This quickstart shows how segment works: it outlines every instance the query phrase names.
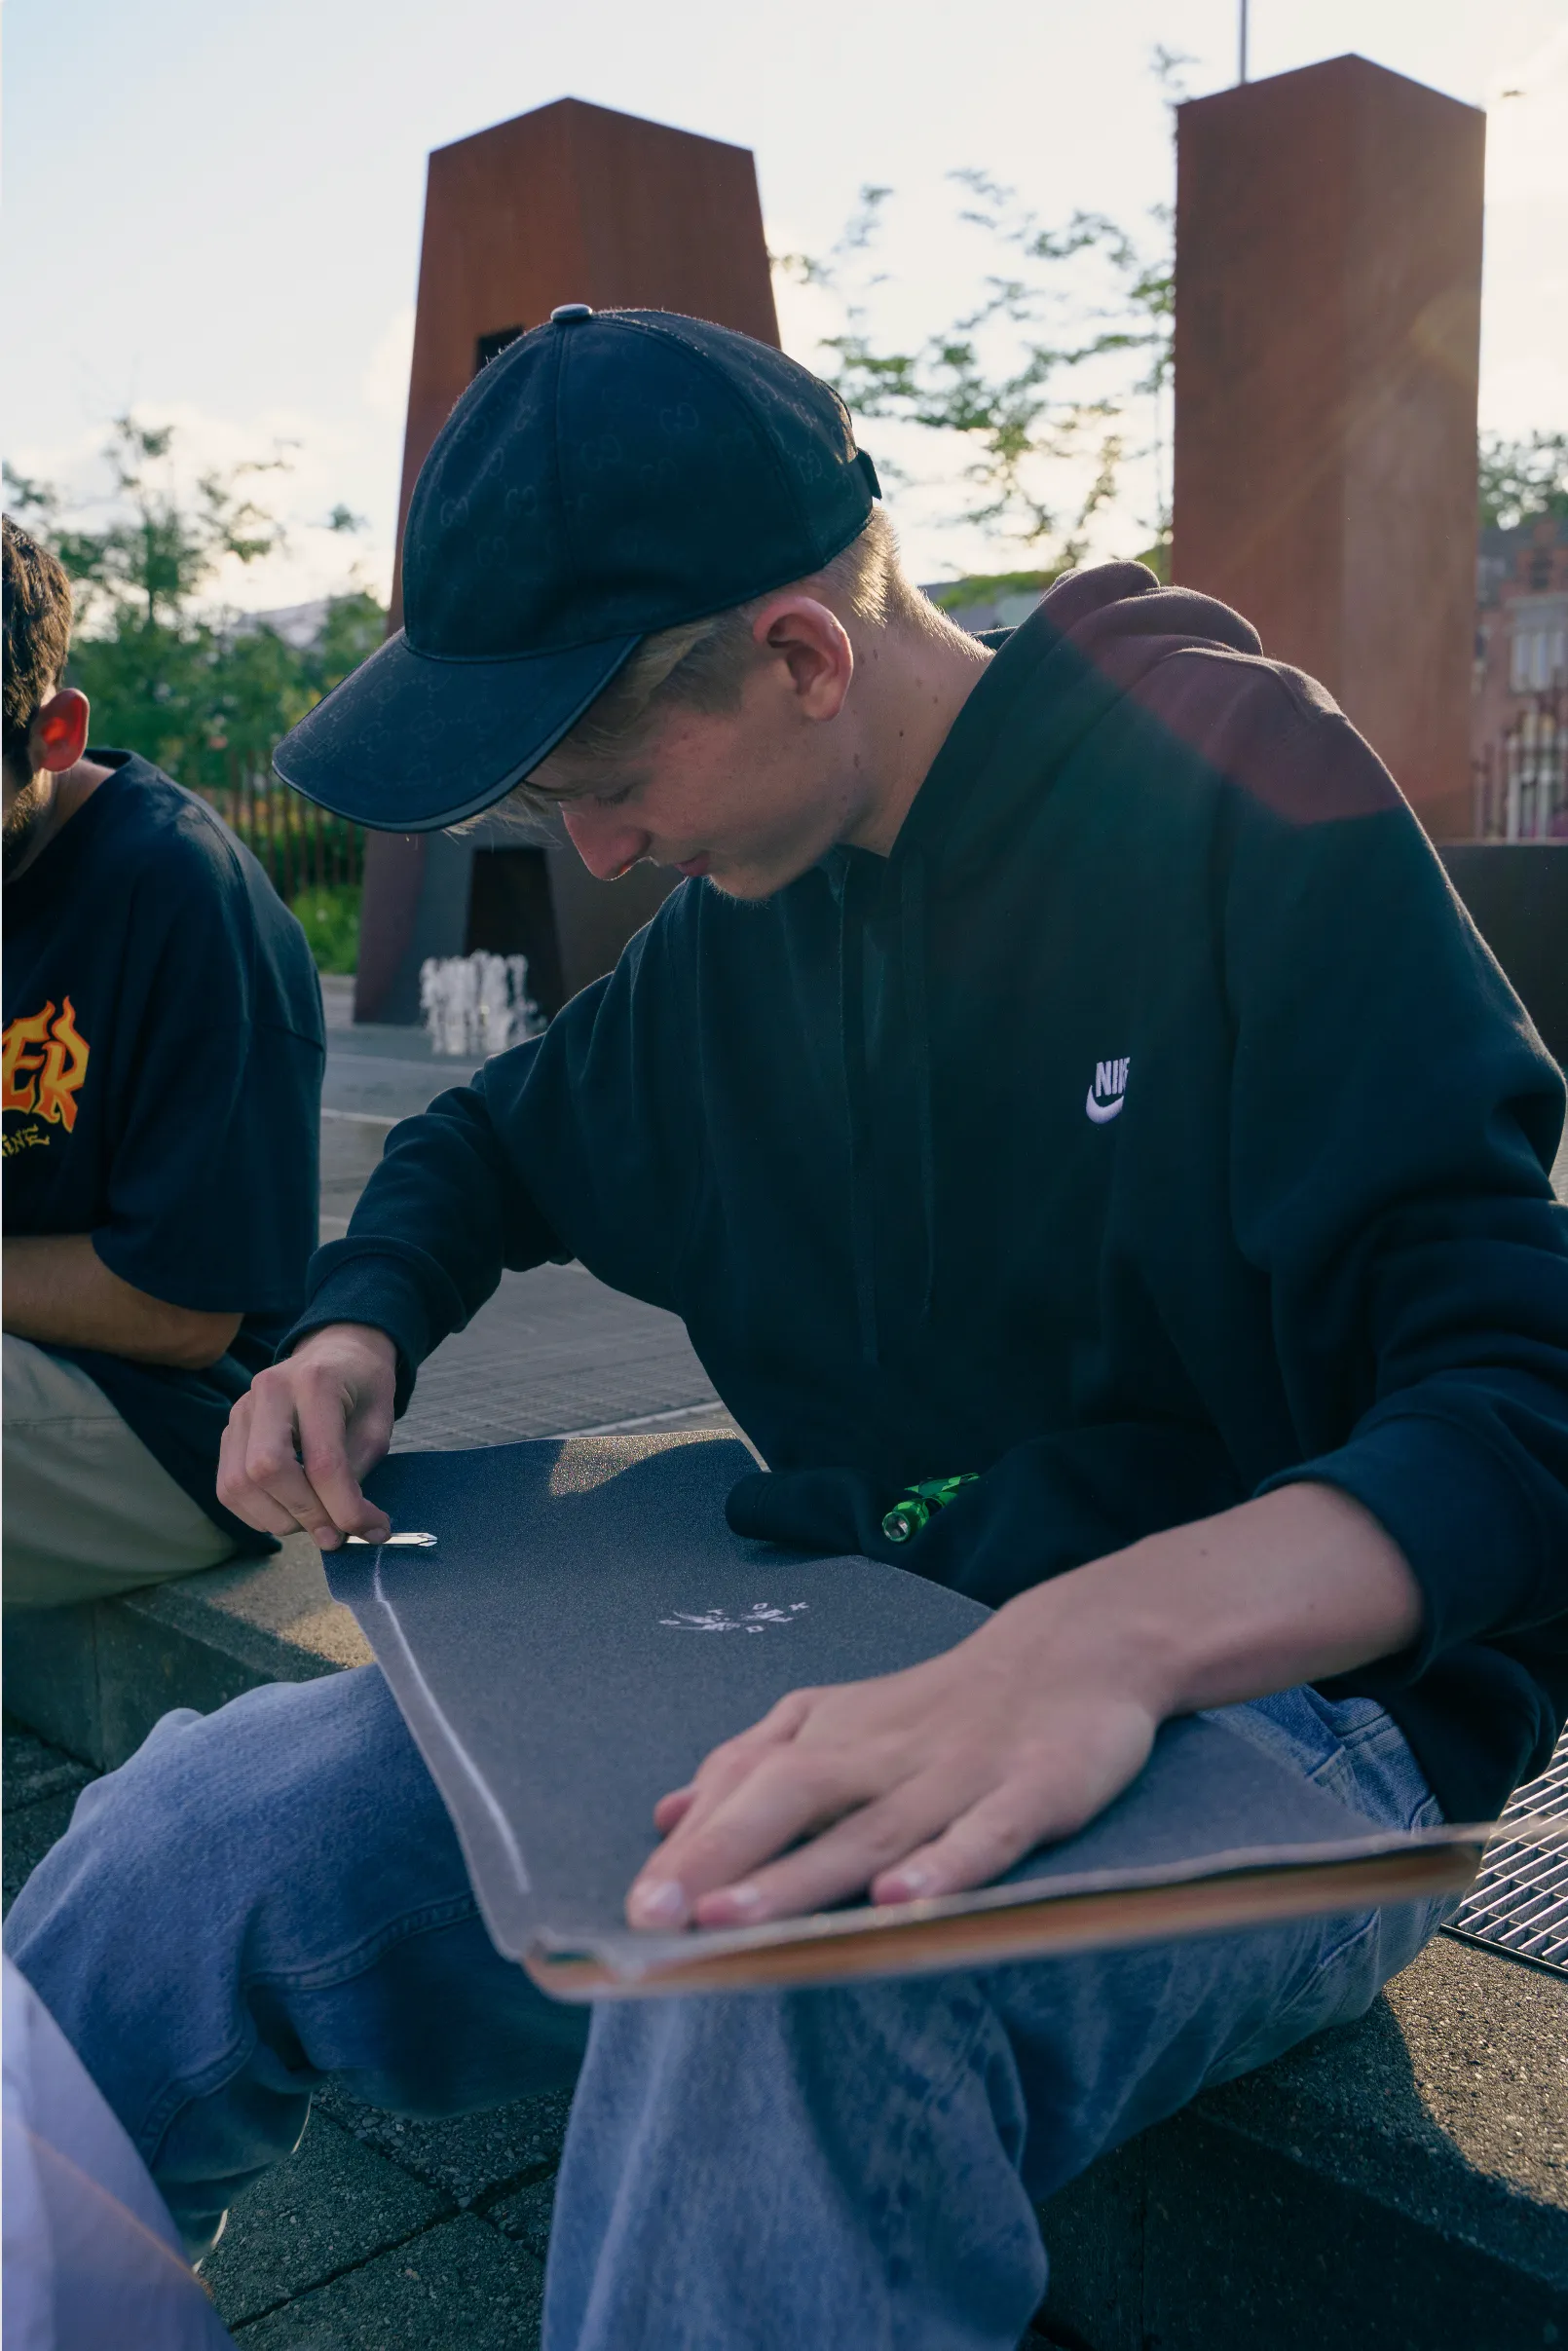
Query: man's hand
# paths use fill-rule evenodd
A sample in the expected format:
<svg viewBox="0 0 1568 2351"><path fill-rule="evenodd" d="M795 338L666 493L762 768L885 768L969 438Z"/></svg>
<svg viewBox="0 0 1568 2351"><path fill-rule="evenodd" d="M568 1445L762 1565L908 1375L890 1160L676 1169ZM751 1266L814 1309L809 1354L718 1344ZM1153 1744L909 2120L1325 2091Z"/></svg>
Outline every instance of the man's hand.
<svg viewBox="0 0 1568 2351"><path fill-rule="evenodd" d="M1067 1835L1092 1817L1137 1775L1150 1752L1160 1713L1147 1698L1054 1665L1040 1645L1001 1634L998 1619L941 1659L877 1680L793 1693L751 1731L712 1751L690 1787L663 1798L653 1817L667 1837L631 1892L627 1918L642 1927L747 1924L816 1909L870 1887L874 1901L895 1902L959 1890L996 1878L1039 1843Z"/></svg>
<svg viewBox="0 0 1568 2351"><path fill-rule="evenodd" d="M207 1312L181 1307L152 1296L112 1272L98 1257L89 1234L6 1237L3 1247L5 1330L43 1345L73 1346L183 1369L203 1369L228 1352L243 1319L239 1312Z"/></svg>
<svg viewBox="0 0 1568 2351"><path fill-rule="evenodd" d="M278 1536L303 1529L324 1549L335 1549L350 1532L380 1541L392 1530L386 1514L366 1501L358 1481L387 1452L393 1422L396 1352L387 1334L372 1326L336 1323L310 1333L286 1360L257 1374L248 1393L235 1406L223 1437L216 1489L220 1501L245 1523Z"/></svg>
<svg viewBox="0 0 1568 2351"><path fill-rule="evenodd" d="M1131 1547L1024 1593L945 1657L880 1679L790 1694L755 1728L711 1752L690 1785L662 1798L653 1818L664 1839L627 1895L629 1922L647 1929L760 1923L865 1892L880 1903L953 1893L992 1881L1038 1845L1070 1835L1100 1812L1142 1770L1161 1720L1333 1675L1409 1646L1422 1624L1422 1594L1398 1546L1361 1505L1328 1486L1301 1483Z"/></svg>
<svg viewBox="0 0 1568 2351"><path fill-rule="evenodd" d="M870 1888L876 1901L901 1901L958 1890L993 1880L1036 1845L1081 1827L1135 1777L1147 1758L1161 1715L1156 1699L1087 1656L1054 1652L1043 1625L1024 1625L1008 1609L942 1658L873 1681L791 1693L753 1730L712 1751L690 1787L664 1797L653 1817L666 1839L632 1889L627 1917L643 1927L745 1924L808 1911Z"/></svg>

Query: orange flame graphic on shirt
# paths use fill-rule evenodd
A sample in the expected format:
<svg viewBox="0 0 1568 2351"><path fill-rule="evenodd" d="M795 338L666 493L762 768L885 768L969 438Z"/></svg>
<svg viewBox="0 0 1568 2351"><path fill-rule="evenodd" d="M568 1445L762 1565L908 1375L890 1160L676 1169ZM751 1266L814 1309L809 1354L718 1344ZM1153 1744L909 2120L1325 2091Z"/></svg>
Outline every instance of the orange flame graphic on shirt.
<svg viewBox="0 0 1568 2351"><path fill-rule="evenodd" d="M76 1028L73 1002L67 994L57 1016L52 999L39 1014L7 1023L0 1040L0 1111L36 1112L49 1124L62 1124L68 1133L74 1128L78 1107L75 1098L86 1076L91 1049Z"/></svg>

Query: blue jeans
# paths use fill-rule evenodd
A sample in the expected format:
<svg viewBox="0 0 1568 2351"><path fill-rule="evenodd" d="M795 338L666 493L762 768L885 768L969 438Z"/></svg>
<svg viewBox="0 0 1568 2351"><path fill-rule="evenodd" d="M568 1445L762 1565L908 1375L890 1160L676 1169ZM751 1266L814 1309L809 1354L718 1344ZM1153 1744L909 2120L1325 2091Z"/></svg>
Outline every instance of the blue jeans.
<svg viewBox="0 0 1568 2351"><path fill-rule="evenodd" d="M210 2233L233 2194L297 2142L314 2085L330 2075L366 2102L424 2118L478 2110L567 2080L582 2064L560 2181L545 2296L547 2351L803 2351L828 2341L883 2351L1012 2351L1043 2295L1046 2267L1033 2209L1106 2149L1324 2027L1358 2016L1441 1922L1438 1902L963 1975L798 1992L604 2005L592 2015L547 2001L486 1939L446 1815L377 1670L368 1669L248 1694L211 1716L168 1715L127 1766L83 1791L71 1826L16 1900L6 1942L129 2132L192 2243ZM1401 1734L1374 1703L1297 1691L1225 1711L1225 1720L1380 1826L1427 1824L1439 1813Z"/></svg>

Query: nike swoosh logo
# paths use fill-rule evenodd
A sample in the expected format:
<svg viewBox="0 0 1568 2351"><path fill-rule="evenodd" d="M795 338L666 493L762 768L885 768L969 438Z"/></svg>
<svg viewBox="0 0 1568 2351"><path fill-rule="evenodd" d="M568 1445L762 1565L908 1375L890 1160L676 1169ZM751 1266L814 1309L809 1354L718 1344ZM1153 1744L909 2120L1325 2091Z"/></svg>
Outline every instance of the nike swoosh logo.
<svg viewBox="0 0 1568 2351"><path fill-rule="evenodd" d="M1093 1086L1087 1095L1085 1106L1087 1115L1092 1122L1099 1124L1107 1123L1120 1114L1125 1102L1125 1095L1116 1097L1108 1102L1102 1103L1097 1101Z"/></svg>

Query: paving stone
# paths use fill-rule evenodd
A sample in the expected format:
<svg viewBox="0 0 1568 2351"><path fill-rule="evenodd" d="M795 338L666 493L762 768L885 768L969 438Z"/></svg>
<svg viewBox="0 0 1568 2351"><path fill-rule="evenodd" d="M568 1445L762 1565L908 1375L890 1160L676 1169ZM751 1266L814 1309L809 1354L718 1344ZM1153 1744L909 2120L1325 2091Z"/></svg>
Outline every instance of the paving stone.
<svg viewBox="0 0 1568 2351"><path fill-rule="evenodd" d="M557 2184L557 2175L553 2173L486 2208L486 2220L521 2245L542 2263L545 2258Z"/></svg>
<svg viewBox="0 0 1568 2351"><path fill-rule="evenodd" d="M466 1330L449 1338L422 1368L410 1407L393 1436L393 1450L483 1444L559 1434L714 1404L712 1384L695 1356L683 1324L674 1315L615 1292L576 1264L504 1274L498 1290Z"/></svg>
<svg viewBox="0 0 1568 2351"><path fill-rule="evenodd" d="M398 2168L317 2111L298 2149L237 2198L220 2244L203 2266L220 2314L233 2329L414 2237L451 2210L447 2198Z"/></svg>
<svg viewBox="0 0 1568 2351"><path fill-rule="evenodd" d="M1053 2260L1046 2318L1098 2351L1509 2351L1568 2342L1568 2010L1559 1980L1507 1958L1438 1937L1356 2025L1318 2036L1270 2066L1200 2098L1190 2108L1095 2165L1045 2208L1041 2221Z"/></svg>
<svg viewBox="0 0 1568 2351"><path fill-rule="evenodd" d="M542 2269L531 2256L470 2214L450 2220L236 2332L236 2340L246 2351L536 2351L542 2304Z"/></svg>
<svg viewBox="0 0 1568 2351"><path fill-rule="evenodd" d="M77 1790L94 1775L92 1767L43 1741L30 1731L7 1723L3 1740L3 1810L8 1813L58 1793Z"/></svg>
<svg viewBox="0 0 1568 2351"><path fill-rule="evenodd" d="M1510 1959L1438 1937L1398 1977L1360 2024L1318 2037L1266 2069L1208 2096L1203 2104L1215 2120L1276 2144L1453 2238L1478 2244L1568 2288L1568 2002L1561 1980Z"/></svg>
<svg viewBox="0 0 1568 2351"><path fill-rule="evenodd" d="M558 2164L572 2093L566 2089L543 2092L493 2110L437 2122L420 2122L366 2108L330 2086L317 2096L317 2107L356 2138L465 2208L497 2190L519 2184Z"/></svg>

